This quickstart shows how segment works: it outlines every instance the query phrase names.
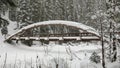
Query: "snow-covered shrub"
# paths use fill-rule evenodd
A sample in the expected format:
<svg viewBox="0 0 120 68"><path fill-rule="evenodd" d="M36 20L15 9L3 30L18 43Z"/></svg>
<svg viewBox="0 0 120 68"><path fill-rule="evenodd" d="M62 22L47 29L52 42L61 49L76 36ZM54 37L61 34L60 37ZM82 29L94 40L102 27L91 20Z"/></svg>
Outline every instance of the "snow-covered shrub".
<svg viewBox="0 0 120 68"><path fill-rule="evenodd" d="M99 63L100 63L100 59L101 60L99 55L95 52L94 51L90 57L90 59L92 62Z"/></svg>
<svg viewBox="0 0 120 68"><path fill-rule="evenodd" d="M8 30L6 26L2 28L1 30L2 36L4 34L8 34Z"/></svg>

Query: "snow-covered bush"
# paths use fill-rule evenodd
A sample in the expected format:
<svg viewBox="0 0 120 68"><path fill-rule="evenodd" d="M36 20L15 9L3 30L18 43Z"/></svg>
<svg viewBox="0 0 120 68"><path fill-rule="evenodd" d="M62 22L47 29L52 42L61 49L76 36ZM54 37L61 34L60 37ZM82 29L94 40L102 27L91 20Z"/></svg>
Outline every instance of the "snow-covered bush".
<svg viewBox="0 0 120 68"><path fill-rule="evenodd" d="M8 34L8 30L6 26L2 28L1 31L2 34Z"/></svg>
<svg viewBox="0 0 120 68"><path fill-rule="evenodd" d="M95 52L94 51L90 57L90 59L92 62L99 63L100 63L100 59L101 60L99 55Z"/></svg>

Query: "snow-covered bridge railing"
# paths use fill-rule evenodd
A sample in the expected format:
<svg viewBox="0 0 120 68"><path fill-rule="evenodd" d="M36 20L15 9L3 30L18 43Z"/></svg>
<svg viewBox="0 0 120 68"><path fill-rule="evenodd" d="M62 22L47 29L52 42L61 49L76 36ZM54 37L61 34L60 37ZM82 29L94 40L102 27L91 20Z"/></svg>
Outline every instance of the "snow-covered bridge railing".
<svg viewBox="0 0 120 68"><path fill-rule="evenodd" d="M18 37L16 36L15 38L15 36L10 39L11 40L37 40L35 41L44 40L54 41L61 40L67 41L74 40L84 41L97 40L95 41L100 40L98 37L94 36L86 36L86 37L81 34L85 34L83 33L74 33L77 34L79 35L75 36L63 36L66 34L48 34L50 35L45 34L43 34L47 36L32 37ZM74 34L72 33L67 34L69 35L70 34ZM60 35L61 35L61 36L60 37Z"/></svg>
<svg viewBox="0 0 120 68"><path fill-rule="evenodd" d="M33 24L27 26L19 30L19 31L12 35L7 38L6 41L15 40L20 41L18 40L30 41L28 42L35 41L63 41L63 42L67 41L71 41L75 40L80 41L91 41L95 40L96 41L100 40L100 37L96 30L92 28L81 23L74 22L68 21L55 20L53 21L46 21Z"/></svg>

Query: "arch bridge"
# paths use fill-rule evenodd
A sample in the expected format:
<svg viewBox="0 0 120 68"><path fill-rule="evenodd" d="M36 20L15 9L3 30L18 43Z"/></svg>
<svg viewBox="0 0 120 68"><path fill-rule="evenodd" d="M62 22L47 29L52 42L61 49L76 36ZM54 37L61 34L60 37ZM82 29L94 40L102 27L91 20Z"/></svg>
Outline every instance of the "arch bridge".
<svg viewBox="0 0 120 68"><path fill-rule="evenodd" d="M51 21L48 21L40 22L33 24L27 26L21 29L17 32L7 38L6 41L15 40L19 40L34 41L61 41L65 42L72 41L98 41L100 40L100 36L95 29L85 25L81 23L69 21L55 20Z"/></svg>

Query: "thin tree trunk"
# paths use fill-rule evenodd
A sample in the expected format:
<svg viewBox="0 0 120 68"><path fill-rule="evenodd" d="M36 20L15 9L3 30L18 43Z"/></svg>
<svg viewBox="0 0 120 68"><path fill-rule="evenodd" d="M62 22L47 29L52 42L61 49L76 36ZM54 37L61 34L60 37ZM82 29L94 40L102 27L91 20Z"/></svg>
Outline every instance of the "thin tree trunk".
<svg viewBox="0 0 120 68"><path fill-rule="evenodd" d="M106 68L105 65L105 57L104 50L104 46L103 33L103 27L102 23L100 23L101 25L101 39L102 51L102 67L105 68ZM100 20L100 22L101 22L101 21Z"/></svg>
<svg viewBox="0 0 120 68"><path fill-rule="evenodd" d="M112 59L111 54L112 56L112 35L111 31L112 27L112 22L110 22L110 26L109 29L110 35L109 33L110 37L110 41L109 42L110 46L108 47L110 47L109 51L110 55L109 54L110 58L109 56L110 62Z"/></svg>

